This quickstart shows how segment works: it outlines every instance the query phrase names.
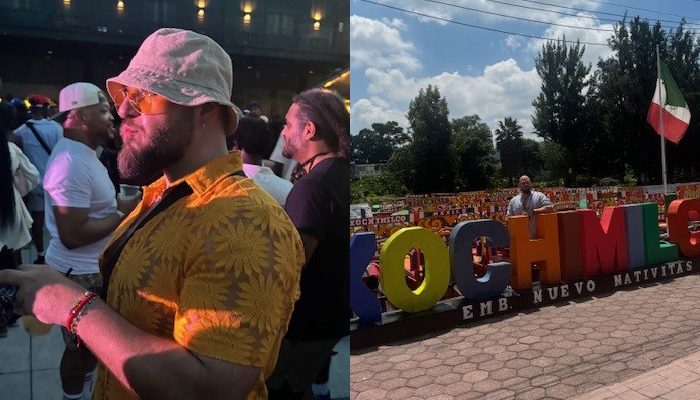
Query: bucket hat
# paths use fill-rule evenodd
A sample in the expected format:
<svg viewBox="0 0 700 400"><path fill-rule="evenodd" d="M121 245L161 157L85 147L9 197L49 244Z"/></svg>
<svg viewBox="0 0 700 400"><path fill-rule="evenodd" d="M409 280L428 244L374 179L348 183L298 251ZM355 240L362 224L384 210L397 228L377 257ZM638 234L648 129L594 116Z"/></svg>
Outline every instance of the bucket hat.
<svg viewBox="0 0 700 400"><path fill-rule="evenodd" d="M161 28L147 37L125 70L115 77L107 79L106 83L109 94L114 99L117 91L124 87L132 87L158 94L173 103L185 106L196 106L212 102L227 106L231 113L226 134L232 134L236 127L239 113L231 98L233 87L233 68L231 58L219 44L207 36L191 31L173 28Z"/></svg>

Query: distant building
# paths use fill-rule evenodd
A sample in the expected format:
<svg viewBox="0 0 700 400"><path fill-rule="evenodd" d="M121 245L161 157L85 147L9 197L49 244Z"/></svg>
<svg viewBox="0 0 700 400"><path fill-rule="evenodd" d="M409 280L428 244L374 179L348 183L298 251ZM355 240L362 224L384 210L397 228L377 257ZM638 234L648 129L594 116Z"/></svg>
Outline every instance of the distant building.
<svg viewBox="0 0 700 400"><path fill-rule="evenodd" d="M253 99L261 102L263 114L271 117L284 115L294 94L323 83L324 79L347 69L349 60L349 0L138 0L102 1L56 0L0 0L0 76L4 83L4 92L21 97L31 93L43 93L56 99L61 88L72 82L87 81L104 88L106 78L114 76L124 69L142 41L151 33L160 27L174 27L193 30L209 35L230 54L234 65L234 101L241 107Z"/></svg>
<svg viewBox="0 0 700 400"><path fill-rule="evenodd" d="M351 163L351 170L353 179L358 179L370 176L380 175L382 172L386 170L387 165L386 163L364 164Z"/></svg>

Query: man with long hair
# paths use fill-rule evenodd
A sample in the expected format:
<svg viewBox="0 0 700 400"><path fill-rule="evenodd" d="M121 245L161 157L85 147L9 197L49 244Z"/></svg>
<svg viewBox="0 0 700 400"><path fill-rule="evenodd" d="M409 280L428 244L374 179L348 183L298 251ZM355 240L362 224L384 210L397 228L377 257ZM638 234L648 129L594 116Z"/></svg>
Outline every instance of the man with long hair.
<svg viewBox="0 0 700 400"><path fill-rule="evenodd" d="M271 399L301 399L313 390L318 399L331 399L327 385L330 363L334 347L341 338L349 334L349 321L351 314L349 302L349 209L350 205L349 182L349 114L341 97L335 92L323 89L311 89L296 96L285 117L286 124L281 134L284 138L284 156L296 160L300 165L296 174L298 178L287 198L285 208L300 233L305 248L306 262L301 277L301 295L295 306L276 369L268 381Z"/></svg>

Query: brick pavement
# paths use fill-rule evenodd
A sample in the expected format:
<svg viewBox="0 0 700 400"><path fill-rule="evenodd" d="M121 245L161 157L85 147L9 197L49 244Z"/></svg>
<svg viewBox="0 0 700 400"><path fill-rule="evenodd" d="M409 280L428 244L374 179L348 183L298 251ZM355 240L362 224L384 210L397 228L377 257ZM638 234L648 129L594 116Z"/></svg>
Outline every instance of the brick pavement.
<svg viewBox="0 0 700 400"><path fill-rule="evenodd" d="M663 373L679 376L685 372L687 383L692 383L691 371L673 362L698 352L700 346L700 275L696 274L598 296L536 309L531 312L505 316L439 333L376 348L353 351L350 362L351 399L474 399L478 398L499 399L568 399L604 388L611 388L625 394L621 398L642 398L628 389L643 389L654 384L655 375L643 376L647 372L663 367L669 367ZM682 392L674 392L682 398ZM673 391L664 394L672 396Z"/></svg>
<svg viewBox="0 0 700 400"><path fill-rule="evenodd" d="M700 396L700 350L688 356L656 369L637 376L628 380L595 390L587 394L578 397L574 400L590 400L645 399L682 400L697 400Z"/></svg>

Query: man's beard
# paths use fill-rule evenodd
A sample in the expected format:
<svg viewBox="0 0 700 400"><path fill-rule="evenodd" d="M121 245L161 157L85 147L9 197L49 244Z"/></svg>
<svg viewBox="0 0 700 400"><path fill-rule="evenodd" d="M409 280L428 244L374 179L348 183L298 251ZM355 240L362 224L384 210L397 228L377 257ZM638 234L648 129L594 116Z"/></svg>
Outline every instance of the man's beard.
<svg viewBox="0 0 700 400"><path fill-rule="evenodd" d="M298 149L292 141L292 139L284 136L283 141L284 139L282 155L287 158L290 159L294 159L294 155L295 155Z"/></svg>
<svg viewBox="0 0 700 400"><path fill-rule="evenodd" d="M174 121L166 126L159 127L150 137L147 143L138 148L133 147L125 143L118 155L118 167L122 180L129 184L143 186L148 185L160 177L165 169L182 158L185 150L191 143L193 131L193 124L191 118L184 118L180 121Z"/></svg>

